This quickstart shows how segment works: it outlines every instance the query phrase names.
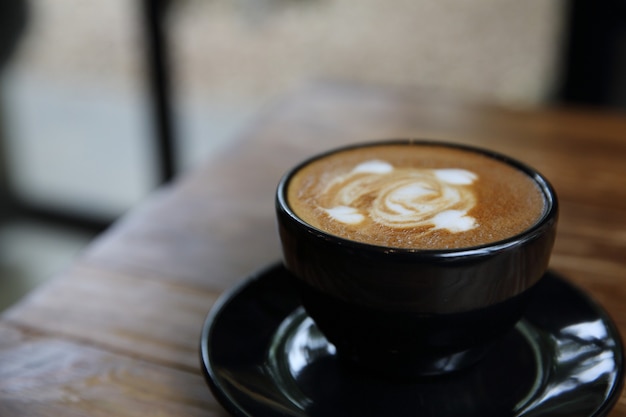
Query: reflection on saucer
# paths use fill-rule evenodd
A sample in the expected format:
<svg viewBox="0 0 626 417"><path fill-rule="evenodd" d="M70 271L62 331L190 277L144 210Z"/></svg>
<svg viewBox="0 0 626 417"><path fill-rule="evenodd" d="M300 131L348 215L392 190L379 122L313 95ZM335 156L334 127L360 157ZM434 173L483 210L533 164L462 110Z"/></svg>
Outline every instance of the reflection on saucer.
<svg viewBox="0 0 626 417"><path fill-rule="evenodd" d="M560 415L599 416L607 413L619 396L623 375L623 350L616 328L604 312L583 293L550 272L544 279L525 316L516 327L496 344L485 359L475 366L462 372L405 382L383 380L342 368L334 350L301 307L289 276L282 266L276 265L260 273L223 297L207 318L201 340L202 363L206 378L213 392L226 409L236 415L273 416L344 416L348 415L371 416L489 416L493 415L526 416Z"/></svg>

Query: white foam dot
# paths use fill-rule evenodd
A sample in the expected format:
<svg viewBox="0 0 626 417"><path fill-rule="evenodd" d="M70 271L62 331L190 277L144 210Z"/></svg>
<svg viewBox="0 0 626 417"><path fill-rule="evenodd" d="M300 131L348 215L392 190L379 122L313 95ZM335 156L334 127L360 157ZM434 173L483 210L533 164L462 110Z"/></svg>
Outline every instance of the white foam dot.
<svg viewBox="0 0 626 417"><path fill-rule="evenodd" d="M350 224L358 224L364 220L365 216L361 213L356 208L345 206L338 206L333 208L325 210L329 216L338 221L343 223Z"/></svg>
<svg viewBox="0 0 626 417"><path fill-rule="evenodd" d="M478 177L475 173L462 169L439 169L434 171L436 176L439 180L452 184L463 185L468 185L474 182Z"/></svg>
<svg viewBox="0 0 626 417"><path fill-rule="evenodd" d="M370 160L362 163L353 168L352 173L362 173L383 174L388 173L393 171L394 167L387 162L379 160Z"/></svg>
<svg viewBox="0 0 626 417"><path fill-rule="evenodd" d="M470 230L476 227L477 224L474 218L466 215L465 211L455 210L448 210L439 213L431 219L436 229L446 229L452 232L461 232Z"/></svg>

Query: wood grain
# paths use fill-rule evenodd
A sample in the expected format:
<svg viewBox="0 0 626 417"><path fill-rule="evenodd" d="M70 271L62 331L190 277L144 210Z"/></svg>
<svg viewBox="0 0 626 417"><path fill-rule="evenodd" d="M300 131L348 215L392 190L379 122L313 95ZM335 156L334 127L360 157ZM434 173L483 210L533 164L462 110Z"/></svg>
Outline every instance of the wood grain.
<svg viewBox="0 0 626 417"><path fill-rule="evenodd" d="M49 336L5 324L0 325L0 416L122 416L137 417L149 415L170 416L226 416L225 412L207 391L201 375L151 363L139 359L113 353L81 343L75 343L63 337Z"/></svg>
<svg viewBox="0 0 626 417"><path fill-rule="evenodd" d="M46 287L34 293L4 316L5 321L28 328L39 329L55 334L62 335L66 338L113 351L194 372L198 369L198 348L200 332L206 315L219 294L204 289L155 280L141 279L131 276L88 268L77 265L57 279L53 279Z"/></svg>
<svg viewBox="0 0 626 417"><path fill-rule="evenodd" d="M611 314L623 335L626 330L626 116L579 109L528 109L504 108L423 90L326 83L295 92L264 112L241 136L235 139L225 151L158 192L97 239L72 266L3 315L0 324L0 410L2 415L222 415L200 374L197 347L202 321L220 293L259 269L281 258L274 218L274 190L282 173L310 154L345 144L384 138L422 138L463 143L490 148L522 160L544 173L557 189L561 204L561 217L551 268L588 292ZM626 416L626 398L623 394L610 416Z"/></svg>

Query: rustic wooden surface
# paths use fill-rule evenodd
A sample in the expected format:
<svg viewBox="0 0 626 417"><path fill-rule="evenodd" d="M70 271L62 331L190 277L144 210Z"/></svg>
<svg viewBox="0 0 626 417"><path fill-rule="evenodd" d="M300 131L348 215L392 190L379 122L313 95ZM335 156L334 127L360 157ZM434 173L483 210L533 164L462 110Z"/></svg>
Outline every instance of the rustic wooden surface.
<svg viewBox="0 0 626 417"><path fill-rule="evenodd" d="M562 214L551 267L587 291L607 309L626 336L626 115L577 110L527 110L500 108L421 91L322 83L297 92L263 113L230 147L172 185L165 187L96 240L68 269L2 315L0 322L0 415L25 416L184 416L225 416L202 378L198 358L199 334L204 318L219 294L258 269L280 258L274 221L273 194L278 179L285 170L312 153L342 144L381 138L426 138L478 145L508 154L538 168L552 181L559 194ZM626 398L623 394L610 416L626 416Z"/></svg>

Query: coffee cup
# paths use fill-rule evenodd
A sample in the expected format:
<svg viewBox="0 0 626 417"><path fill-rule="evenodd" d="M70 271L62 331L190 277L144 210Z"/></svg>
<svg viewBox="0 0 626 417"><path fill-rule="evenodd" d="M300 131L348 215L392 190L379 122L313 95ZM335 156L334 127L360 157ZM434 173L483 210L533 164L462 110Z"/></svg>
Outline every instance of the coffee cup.
<svg viewBox="0 0 626 417"><path fill-rule="evenodd" d="M555 237L558 214L557 196L549 182L534 169L509 157L488 150L457 144L415 140L390 140L358 144L333 150L311 157L287 172L279 182L276 195L276 212L285 265L299 289L304 308L330 343L334 345L340 362L352 370L370 372L383 377L415 377L459 371L473 365L490 352L489 348L518 322L533 291L546 271Z"/></svg>

